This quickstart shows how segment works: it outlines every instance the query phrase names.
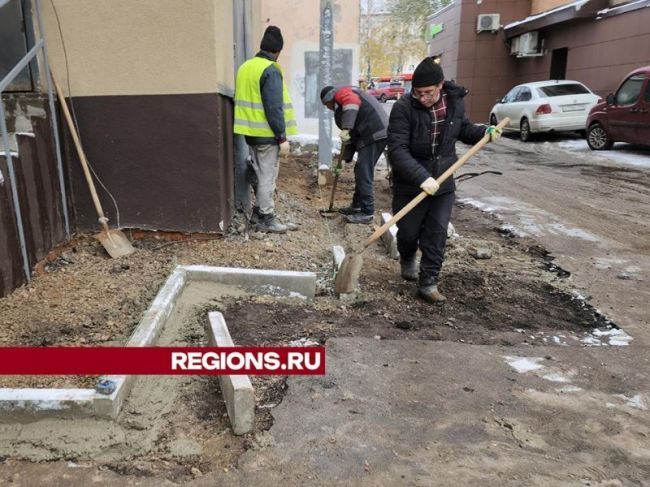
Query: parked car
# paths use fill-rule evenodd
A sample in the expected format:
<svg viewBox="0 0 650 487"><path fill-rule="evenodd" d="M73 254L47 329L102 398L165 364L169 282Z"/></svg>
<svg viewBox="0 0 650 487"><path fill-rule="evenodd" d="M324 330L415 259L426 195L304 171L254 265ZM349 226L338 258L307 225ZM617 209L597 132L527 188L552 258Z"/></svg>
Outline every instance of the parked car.
<svg viewBox="0 0 650 487"><path fill-rule="evenodd" d="M650 65L633 71L625 77L615 94L610 94L591 109L586 123L588 145L593 150L606 150L611 148L616 141L646 145L650 145Z"/></svg>
<svg viewBox="0 0 650 487"><path fill-rule="evenodd" d="M401 82L378 82L366 91L384 104L387 100L396 100L404 94L404 88Z"/></svg>
<svg viewBox="0 0 650 487"><path fill-rule="evenodd" d="M490 123L495 125L506 116L512 120L506 129L518 130L521 140L525 142L531 139L532 135L536 133L579 131L584 131L588 113L595 104L599 101L599 97L593 93L583 84L577 81L563 80L552 80L528 83L516 86L494 105L490 113Z"/></svg>

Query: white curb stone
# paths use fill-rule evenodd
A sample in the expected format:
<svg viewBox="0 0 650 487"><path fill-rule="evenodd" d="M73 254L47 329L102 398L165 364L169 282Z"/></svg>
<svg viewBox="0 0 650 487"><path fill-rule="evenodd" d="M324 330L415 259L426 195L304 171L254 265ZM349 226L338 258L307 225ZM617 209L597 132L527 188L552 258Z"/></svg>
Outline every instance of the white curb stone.
<svg viewBox="0 0 650 487"><path fill-rule="evenodd" d="M219 380L221 389L234 434L243 435L253 430L255 416L255 397L253 387L248 375L220 375ZM218 312L209 312L209 322L206 326L206 332L208 336L208 346L213 347L233 347L234 345L222 314Z"/></svg>

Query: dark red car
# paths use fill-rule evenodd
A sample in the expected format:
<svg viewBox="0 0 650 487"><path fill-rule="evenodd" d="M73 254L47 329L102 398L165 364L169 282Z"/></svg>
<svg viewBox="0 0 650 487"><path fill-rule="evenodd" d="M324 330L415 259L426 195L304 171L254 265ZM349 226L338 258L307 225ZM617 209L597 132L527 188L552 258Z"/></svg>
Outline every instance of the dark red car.
<svg viewBox="0 0 650 487"><path fill-rule="evenodd" d="M611 148L615 142L625 142L635 144L650 145L650 65L635 70L629 74L620 85L615 94L609 94L605 100L598 103L591 109L587 121L587 140L589 147L593 150L606 150Z"/></svg>
<svg viewBox="0 0 650 487"><path fill-rule="evenodd" d="M371 87L368 88L367 93L374 97L378 100L383 103L389 100L396 100L404 94L404 88L401 82L397 81L395 82L381 81L376 83Z"/></svg>

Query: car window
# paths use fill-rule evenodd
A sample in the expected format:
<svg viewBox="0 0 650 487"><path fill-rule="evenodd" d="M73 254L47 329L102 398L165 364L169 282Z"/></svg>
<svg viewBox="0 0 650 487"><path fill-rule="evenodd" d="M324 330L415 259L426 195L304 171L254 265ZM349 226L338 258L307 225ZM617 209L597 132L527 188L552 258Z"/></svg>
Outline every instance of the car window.
<svg viewBox="0 0 650 487"><path fill-rule="evenodd" d="M616 105L629 105L634 104L638 100L644 79L644 75L638 74L630 77L625 81L616 94L615 101Z"/></svg>
<svg viewBox="0 0 650 487"><path fill-rule="evenodd" d="M644 97L646 102L650 102L650 82L649 80L646 86L645 95Z"/></svg>
<svg viewBox="0 0 650 487"><path fill-rule="evenodd" d="M568 84L561 84L539 87L539 90L542 94L542 96L550 97L583 94L587 94L591 92L583 85L576 83L570 83Z"/></svg>
<svg viewBox="0 0 650 487"><path fill-rule="evenodd" d="M502 101L504 103L509 103L513 102L516 98L521 88L522 87L516 87L512 89L504 96L504 97Z"/></svg>
<svg viewBox="0 0 650 487"><path fill-rule="evenodd" d="M390 84L389 82L380 82L379 84L378 82L377 88L381 89L383 88L387 88L391 85Z"/></svg>
<svg viewBox="0 0 650 487"><path fill-rule="evenodd" d="M528 87L522 87L518 93L515 101L519 102L523 102L530 101L532 97L532 93Z"/></svg>

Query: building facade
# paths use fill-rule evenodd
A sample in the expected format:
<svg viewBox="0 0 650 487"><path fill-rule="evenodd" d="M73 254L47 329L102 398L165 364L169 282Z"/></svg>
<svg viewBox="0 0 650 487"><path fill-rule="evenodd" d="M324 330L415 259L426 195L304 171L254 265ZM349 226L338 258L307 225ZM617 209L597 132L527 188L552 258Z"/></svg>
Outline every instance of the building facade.
<svg viewBox="0 0 650 487"><path fill-rule="evenodd" d="M294 105L299 134L318 135L318 114L321 103L319 95L322 87L318 83L320 40L320 21L321 4L320 0L261 0L261 24L254 34L255 46L259 46L259 42L266 26L275 25L281 29L284 40L284 48L278 61L281 66ZM356 84L359 74L359 3L336 0L332 2L333 40L332 79L334 85L347 85Z"/></svg>
<svg viewBox="0 0 650 487"><path fill-rule="evenodd" d="M456 80L471 91L465 103L470 117L477 122L486 121L493 103L515 85L526 82L550 79L572 79L584 83L602 97L616 89L621 79L636 66L650 65L650 0L623 2L619 0L581 0L570 2L557 0L486 0L479 2L468 0L457 0L452 4L428 18L429 28L436 32L429 42L429 55L439 55L447 78Z"/></svg>

